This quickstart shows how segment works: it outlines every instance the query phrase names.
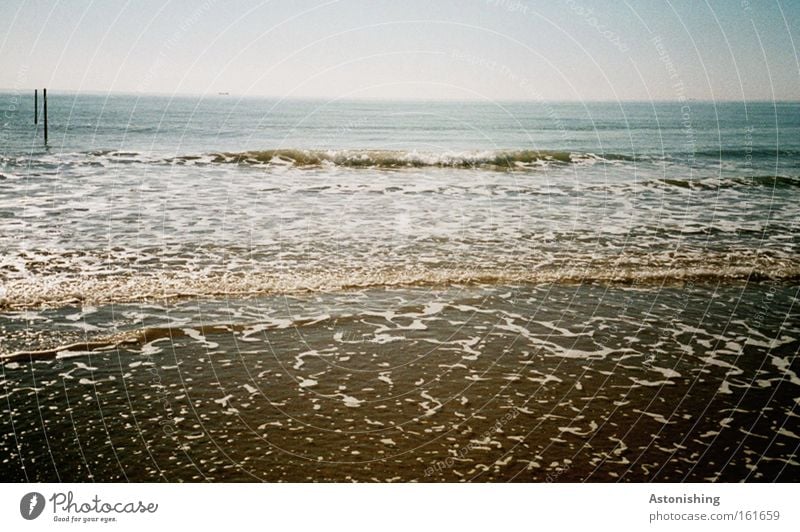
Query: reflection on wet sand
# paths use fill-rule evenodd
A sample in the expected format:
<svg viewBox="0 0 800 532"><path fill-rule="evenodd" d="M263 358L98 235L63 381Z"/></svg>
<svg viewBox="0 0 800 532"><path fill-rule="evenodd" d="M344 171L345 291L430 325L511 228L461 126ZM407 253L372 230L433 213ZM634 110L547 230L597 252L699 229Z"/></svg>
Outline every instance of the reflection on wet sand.
<svg viewBox="0 0 800 532"><path fill-rule="evenodd" d="M468 287L355 291L324 295L219 301L189 301L167 306L117 306L39 311L36 321L19 314L17 330L7 330L7 350L51 334L54 344L76 344L27 361L23 357L3 363L4 428L0 440L4 455L0 475L6 480L326 480L435 481L796 480L798 429L791 422L800 399L797 359L800 320L785 322L780 337L771 336L776 320L795 315L797 287L774 284L699 286L660 289L569 285ZM91 343L93 327L108 329L111 322L124 342ZM737 316L729 316L732 301L738 301Z"/></svg>

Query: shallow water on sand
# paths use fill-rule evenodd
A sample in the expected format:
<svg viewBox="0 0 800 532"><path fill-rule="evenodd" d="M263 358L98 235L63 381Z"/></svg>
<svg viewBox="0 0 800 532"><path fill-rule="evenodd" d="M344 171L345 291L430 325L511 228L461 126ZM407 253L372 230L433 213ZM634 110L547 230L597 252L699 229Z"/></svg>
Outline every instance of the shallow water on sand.
<svg viewBox="0 0 800 532"><path fill-rule="evenodd" d="M660 289L579 285L452 287L448 289L383 289L322 295L188 302L171 305L120 305L50 310L31 320L23 312L6 319L6 334L21 346L57 334L55 345L65 345L100 329L117 331L116 341L88 352L80 346L3 365L2 478L9 480L371 480L588 481L643 480L796 480L798 432L800 320L797 313L797 284L742 284L696 285Z"/></svg>

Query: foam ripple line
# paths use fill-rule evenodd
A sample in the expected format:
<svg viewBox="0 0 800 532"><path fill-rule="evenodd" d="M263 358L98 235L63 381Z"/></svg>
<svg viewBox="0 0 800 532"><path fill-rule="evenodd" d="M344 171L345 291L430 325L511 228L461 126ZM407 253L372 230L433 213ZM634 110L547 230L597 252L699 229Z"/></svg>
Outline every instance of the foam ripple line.
<svg viewBox="0 0 800 532"><path fill-rule="evenodd" d="M191 298L211 298L334 292L385 287L437 287L457 285L571 284L600 283L650 286L690 282L735 282L794 281L800 279L800 261L764 259L745 264L726 264L712 260L696 260L684 265L648 264L617 266L613 262L538 269L510 268L411 268L370 270L304 271L282 274L266 272L187 274L171 271L137 272L98 277L89 277L74 273L59 275L35 276L7 281L0 292L0 309L16 310L58 308L76 304L98 304L177 300Z"/></svg>

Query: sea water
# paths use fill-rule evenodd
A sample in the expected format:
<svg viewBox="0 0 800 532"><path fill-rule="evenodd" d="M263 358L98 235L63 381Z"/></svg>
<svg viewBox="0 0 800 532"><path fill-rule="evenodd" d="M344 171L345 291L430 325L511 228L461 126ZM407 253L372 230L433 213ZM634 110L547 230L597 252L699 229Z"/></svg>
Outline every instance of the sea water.
<svg viewBox="0 0 800 532"><path fill-rule="evenodd" d="M463 102L287 101L229 96L162 96L59 94L50 92L47 146L29 94L0 93L0 369L2 408L0 477L4 480L590 480L797 480L800 394L797 357L800 341L797 299L800 282L800 104L775 102Z"/></svg>

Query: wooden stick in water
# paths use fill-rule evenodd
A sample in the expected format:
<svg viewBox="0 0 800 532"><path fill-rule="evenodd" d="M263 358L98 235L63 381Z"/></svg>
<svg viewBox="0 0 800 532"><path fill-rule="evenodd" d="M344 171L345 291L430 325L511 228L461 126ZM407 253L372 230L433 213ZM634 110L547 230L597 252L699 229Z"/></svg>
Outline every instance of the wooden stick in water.
<svg viewBox="0 0 800 532"><path fill-rule="evenodd" d="M47 98L46 87L43 91L43 102L44 124L44 141L47 145L48 135L48 127L47 104Z"/></svg>

